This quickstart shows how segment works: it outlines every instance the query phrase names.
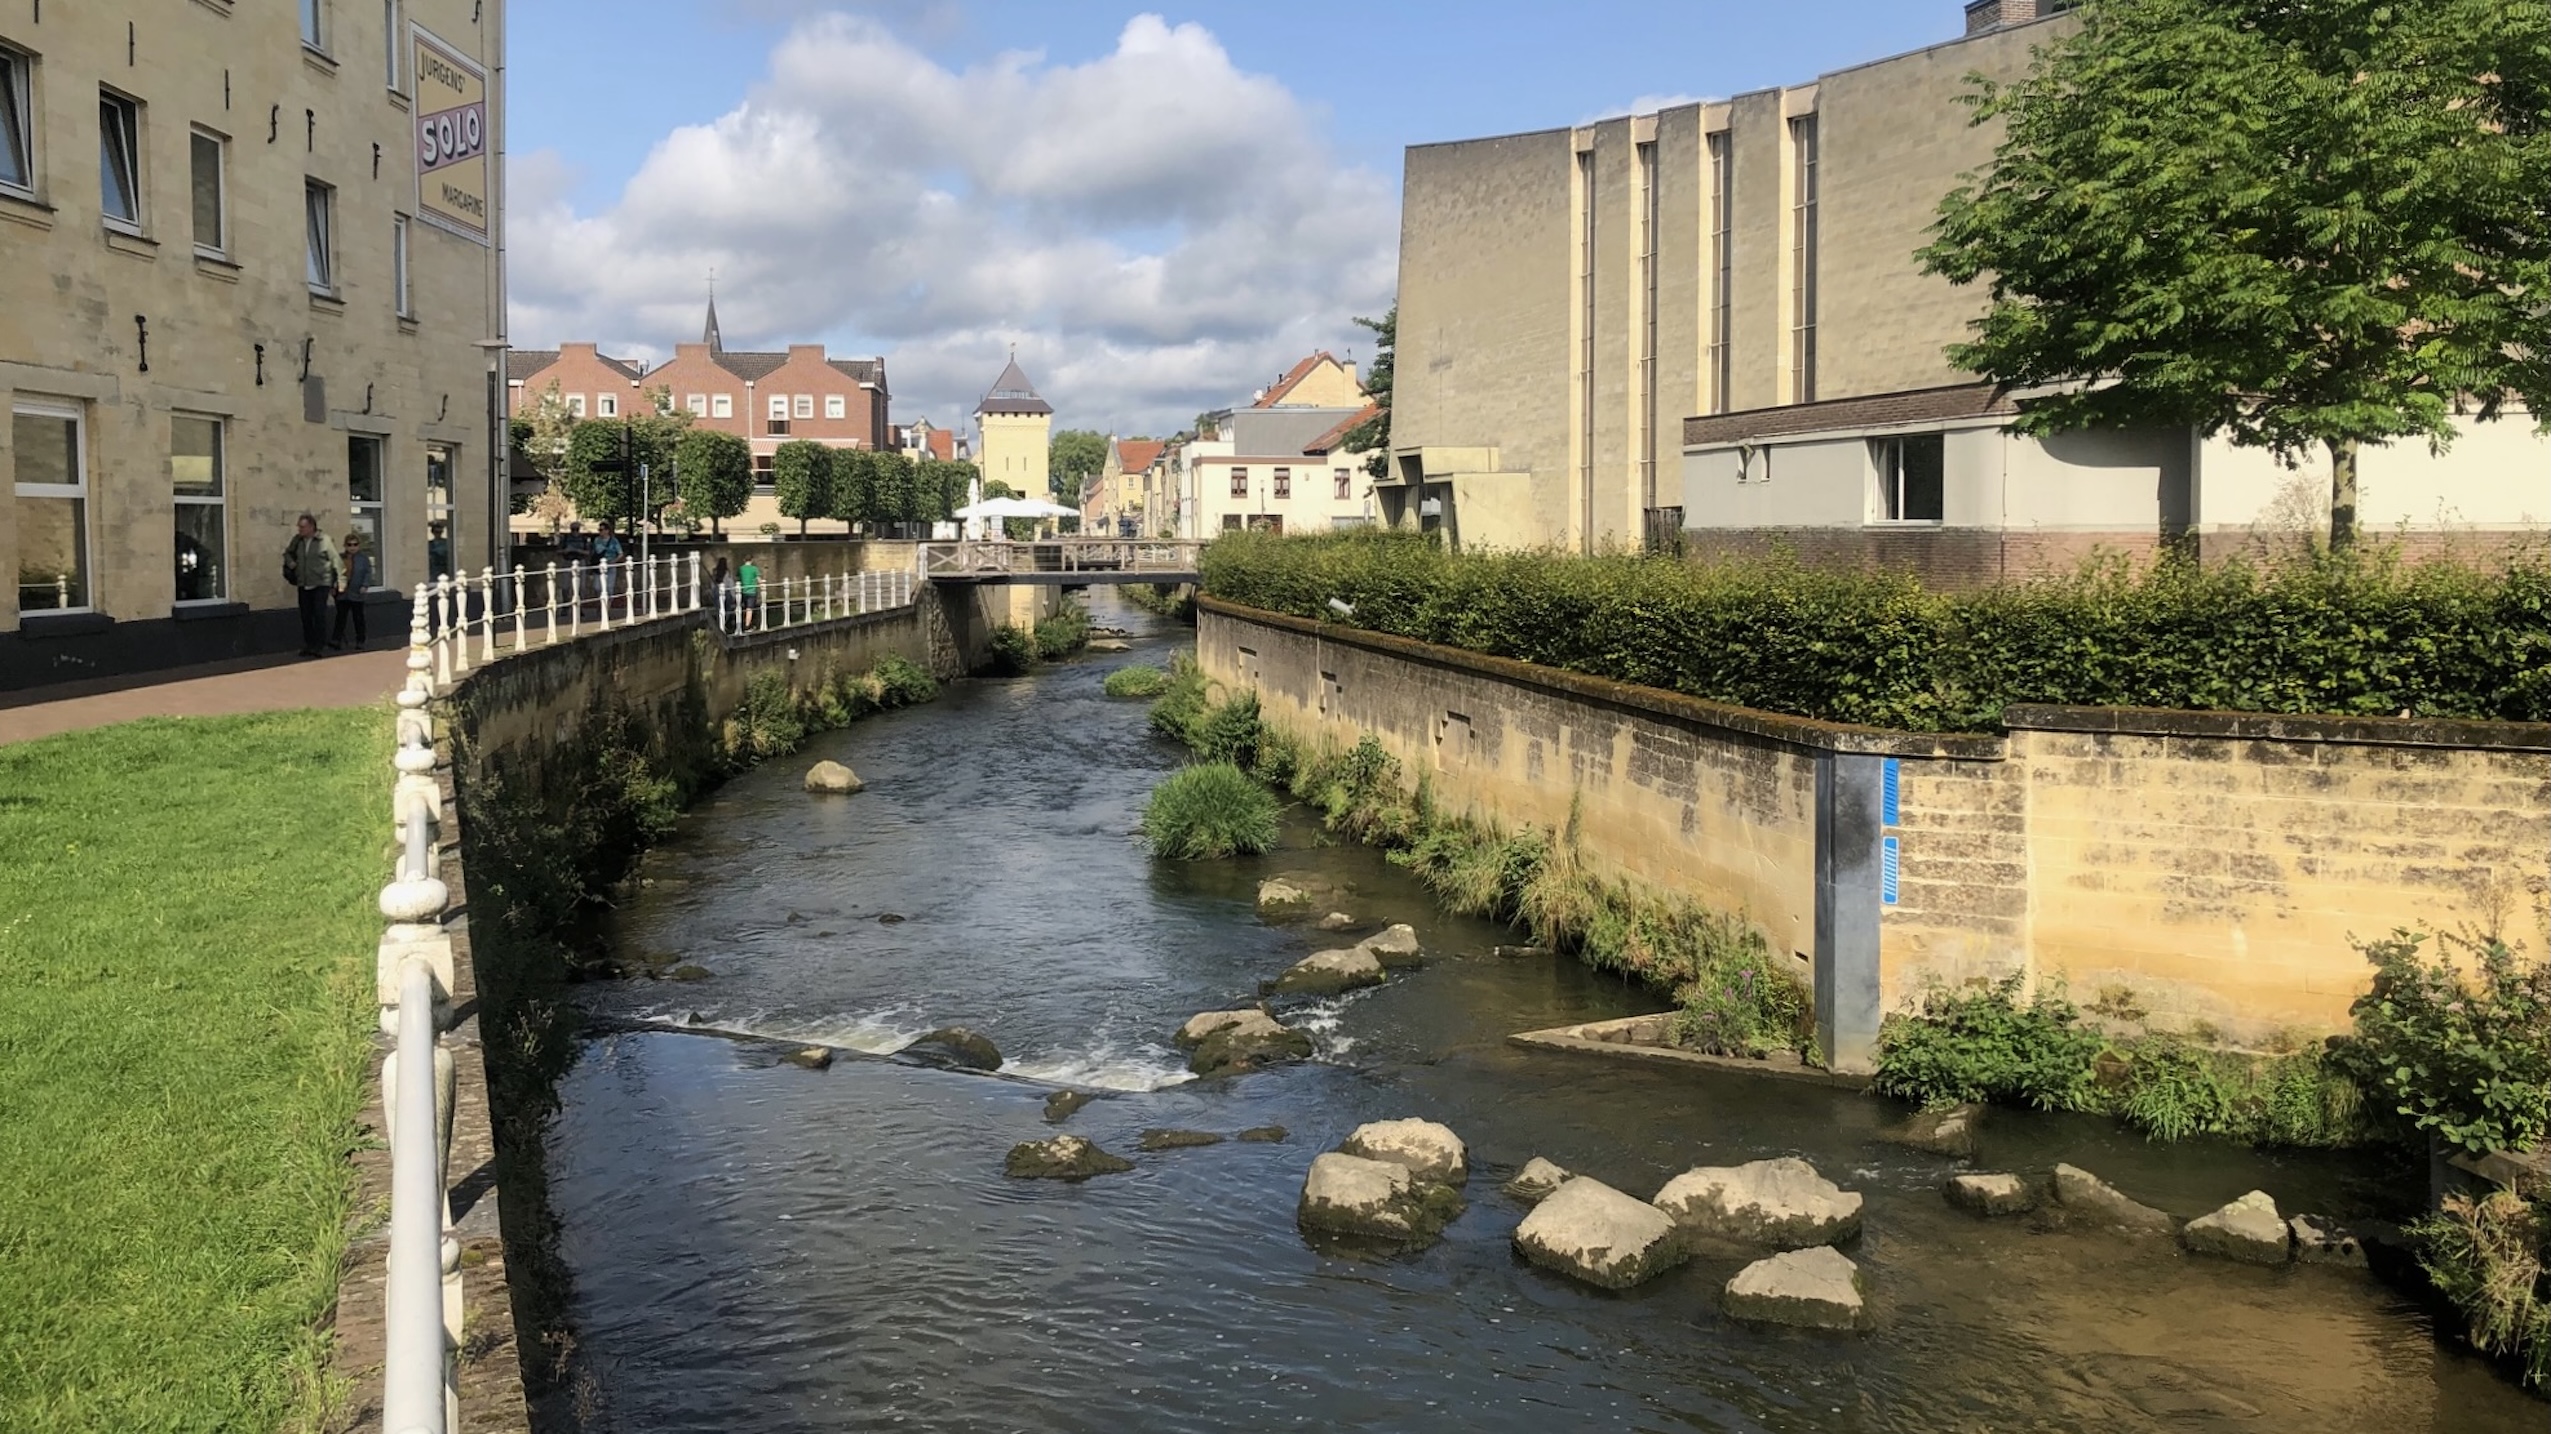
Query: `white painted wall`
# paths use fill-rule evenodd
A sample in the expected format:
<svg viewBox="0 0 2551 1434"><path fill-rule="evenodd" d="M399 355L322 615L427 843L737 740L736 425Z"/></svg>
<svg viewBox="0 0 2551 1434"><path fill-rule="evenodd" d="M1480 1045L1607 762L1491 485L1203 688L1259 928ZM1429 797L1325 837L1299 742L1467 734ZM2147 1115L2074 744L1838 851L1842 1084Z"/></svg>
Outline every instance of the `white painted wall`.
<svg viewBox="0 0 2551 1434"><path fill-rule="evenodd" d="M2520 412L2486 423L2468 422L2441 456L2415 439L2366 449L2360 454L2359 521L2369 535L2400 530L2538 528L2551 523L2551 442L2535 432L2531 416ZM2264 450L2239 448L2219 437L2203 441L2198 455L2198 521L2205 532L2326 523L2330 464L2325 451L2305 455L2290 469Z"/></svg>

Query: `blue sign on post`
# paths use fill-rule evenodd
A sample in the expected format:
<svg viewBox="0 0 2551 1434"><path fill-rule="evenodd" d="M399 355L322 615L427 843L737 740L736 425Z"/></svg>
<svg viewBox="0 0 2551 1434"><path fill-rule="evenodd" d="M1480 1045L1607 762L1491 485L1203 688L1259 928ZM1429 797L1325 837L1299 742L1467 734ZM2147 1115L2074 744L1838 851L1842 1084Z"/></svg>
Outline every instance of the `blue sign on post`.
<svg viewBox="0 0 2551 1434"><path fill-rule="evenodd" d="M1899 837L1888 835L1882 841L1881 880L1882 904L1888 906L1898 905L1900 853Z"/></svg>
<svg viewBox="0 0 2551 1434"><path fill-rule="evenodd" d="M1897 759L1889 758L1882 763L1882 822L1888 826L1900 825L1900 778L1899 763Z"/></svg>

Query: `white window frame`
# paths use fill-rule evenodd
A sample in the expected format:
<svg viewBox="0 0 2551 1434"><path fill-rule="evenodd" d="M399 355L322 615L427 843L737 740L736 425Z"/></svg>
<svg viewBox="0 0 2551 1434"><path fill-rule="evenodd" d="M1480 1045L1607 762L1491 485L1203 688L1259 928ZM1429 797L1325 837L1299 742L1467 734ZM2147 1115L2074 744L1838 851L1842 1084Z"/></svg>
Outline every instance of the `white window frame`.
<svg viewBox="0 0 2551 1434"><path fill-rule="evenodd" d="M771 394L768 399L767 404L768 420L775 422L784 422L789 420L789 397L784 394Z"/></svg>
<svg viewBox="0 0 2551 1434"><path fill-rule="evenodd" d="M800 394L793 398L793 418L797 419L812 420L815 416L814 395Z"/></svg>
<svg viewBox="0 0 2551 1434"><path fill-rule="evenodd" d="M435 575L431 573L431 546L434 525L442 524L454 575L458 577L457 552L459 525L457 519L458 484L460 477L460 449L458 445L429 441L425 444L427 476L425 487L425 509L429 578ZM447 473L442 499L438 501L432 477L433 463L438 450L445 458ZM386 574L384 554L374 553L375 571Z"/></svg>
<svg viewBox="0 0 2551 1434"><path fill-rule="evenodd" d="M195 227L194 252L200 256L217 259L227 259L231 229L228 181L229 138L202 126L192 126L189 135L190 223ZM201 232L202 214L195 212L198 199L196 165L199 144L209 144L212 150L215 210L213 238L207 243Z"/></svg>
<svg viewBox="0 0 2551 1434"><path fill-rule="evenodd" d="M0 45L0 70L6 70L9 83L5 98L6 112L0 118L0 146L8 147L23 176L24 183L0 179L0 191L33 201L38 194L33 96L34 57L14 47Z"/></svg>
<svg viewBox="0 0 2551 1434"><path fill-rule="evenodd" d="M1940 433L1907 433L1867 439L1867 445L1873 473L1871 524L1892 527L1940 527L1945 521L1947 486L1945 435ZM1896 516L1905 510L1903 456L1907 442L1926 439L1941 444L1940 515L1929 517Z"/></svg>
<svg viewBox="0 0 2551 1434"><path fill-rule="evenodd" d="M1349 468L1334 468L1332 472L1334 497L1334 501L1350 501L1353 497L1353 470Z"/></svg>
<svg viewBox="0 0 2551 1434"><path fill-rule="evenodd" d="M385 41L386 87L392 93L405 94L405 79L401 41L404 28L402 12L402 0L383 0L385 27Z"/></svg>
<svg viewBox="0 0 2551 1434"><path fill-rule="evenodd" d="M182 608L218 605L231 600L228 555L231 532L227 511L227 419L218 415L181 411L171 413L171 454L174 461L174 423L179 420L210 423L214 436L213 451L215 490L209 497L177 491L172 480L172 500L175 508L206 507L222 510L220 517L221 551L215 554L219 579L218 591L211 597L200 599L173 599L172 606ZM176 526L172 522L172 562Z"/></svg>
<svg viewBox="0 0 2551 1434"><path fill-rule="evenodd" d="M85 406L75 402L23 397L12 402L11 416L24 415L69 420L73 425L73 462L80 481L72 484L15 483L15 498L72 499L81 504L82 571L85 602L79 605L29 610L20 602L21 619L32 613L39 616L94 613L96 609L97 590L96 545L89 509L90 460Z"/></svg>
<svg viewBox="0 0 2551 1434"><path fill-rule="evenodd" d="M393 272L396 314L400 319L413 320L416 316L412 292L411 246L412 228L410 216L398 213L393 220Z"/></svg>
<svg viewBox="0 0 2551 1434"><path fill-rule="evenodd" d="M840 420L846 418L847 405L845 395L832 394L825 397L824 417L829 420Z"/></svg>
<svg viewBox="0 0 2551 1434"><path fill-rule="evenodd" d="M327 55L326 0L299 0L299 31L303 47L323 56Z"/></svg>
<svg viewBox="0 0 2551 1434"><path fill-rule="evenodd" d="M387 520L391 484L388 439L380 434L354 433L348 435L348 509L350 518L369 512L374 517L371 531L374 541L369 544L374 570L374 585L368 591L376 591L393 586L390 571L391 532ZM378 496L372 500L356 500L353 495L352 452L355 443L370 443L374 454Z"/></svg>
<svg viewBox="0 0 2551 1434"><path fill-rule="evenodd" d="M706 395L694 393L686 396L685 405L688 412L697 417L706 417L708 413L708 400Z"/></svg>
<svg viewBox="0 0 2551 1434"><path fill-rule="evenodd" d="M598 417L612 419L620 417L617 396L610 393L596 394L596 408Z"/></svg>
<svg viewBox="0 0 2551 1434"><path fill-rule="evenodd" d="M574 417L580 420L587 417L587 395L581 393L565 395L566 406Z"/></svg>
<svg viewBox="0 0 2551 1434"><path fill-rule="evenodd" d="M732 393L720 393L712 397L712 417L722 419L732 419L734 415L734 399Z"/></svg>
<svg viewBox="0 0 2551 1434"><path fill-rule="evenodd" d="M1229 496L1237 498L1246 498L1250 496L1250 470L1245 467L1234 466L1229 470L1230 486Z"/></svg>
<svg viewBox="0 0 2551 1434"><path fill-rule="evenodd" d="M338 296L336 253L334 241L336 189L314 178L305 177L305 280L312 295L333 299Z"/></svg>
<svg viewBox="0 0 2551 1434"><path fill-rule="evenodd" d="M135 236L143 235L148 216L147 188L141 163L145 147L142 140L143 106L139 99L109 88L100 87L101 218L106 228ZM108 211L104 171L109 162L109 147L121 139L127 147L123 157L132 213L126 217ZM122 134L110 133L105 113L113 106L129 118Z"/></svg>

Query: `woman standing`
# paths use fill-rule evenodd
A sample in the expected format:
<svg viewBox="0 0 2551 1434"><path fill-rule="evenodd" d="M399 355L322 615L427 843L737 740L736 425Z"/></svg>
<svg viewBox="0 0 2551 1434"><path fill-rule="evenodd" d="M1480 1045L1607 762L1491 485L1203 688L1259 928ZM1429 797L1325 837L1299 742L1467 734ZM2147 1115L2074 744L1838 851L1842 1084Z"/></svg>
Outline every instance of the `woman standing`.
<svg viewBox="0 0 2551 1434"><path fill-rule="evenodd" d="M338 569L338 582L335 595L335 619L330 650L344 650L347 626L351 618L355 650L361 651L368 640L364 595L374 584L373 561L363 547L360 532L349 532L345 537Z"/></svg>

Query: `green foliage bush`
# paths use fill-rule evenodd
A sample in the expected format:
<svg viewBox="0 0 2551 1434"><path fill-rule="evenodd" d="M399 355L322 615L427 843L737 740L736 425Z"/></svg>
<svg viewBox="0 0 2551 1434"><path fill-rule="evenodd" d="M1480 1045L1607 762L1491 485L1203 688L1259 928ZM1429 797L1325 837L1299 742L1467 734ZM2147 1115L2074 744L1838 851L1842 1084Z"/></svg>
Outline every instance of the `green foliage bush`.
<svg viewBox="0 0 2551 1434"><path fill-rule="evenodd" d="M775 673L763 673L750 680L743 698L725 726L725 737L731 760L738 766L748 766L794 751L803 741L806 731L799 700L786 679Z"/></svg>
<svg viewBox="0 0 2551 1434"><path fill-rule="evenodd" d="M1987 987L1927 992L1919 1016L1889 1020L1882 1029L1874 1088L1889 1095L1933 1106L1983 1100L2068 1111L2093 1109L2097 1101L2092 1065L2107 1044L2099 1034L2082 1026L2080 1010L2059 994L2042 993L2024 1003L2020 997L2022 978L2015 974Z"/></svg>
<svg viewBox="0 0 2551 1434"><path fill-rule="evenodd" d="M2377 549L2271 563L2166 561L2141 572L2112 559L2074 573L1965 593L1933 593L1902 574L1815 571L1785 559L1700 565L1638 556L1576 557L1544 553L1451 553L1420 534L1364 531L1294 537L1235 532L1209 545L1203 557L1204 591L1220 599L1326 621L1331 597L1350 602L1357 626L1774 712L1911 730L1992 730L2013 702L2551 720L2551 563L2532 555L2486 573L2448 563L2410 564Z"/></svg>
<svg viewBox="0 0 2551 1434"><path fill-rule="evenodd" d="M751 445L740 436L718 430L694 428L682 433L675 447L680 497L687 513L711 518L713 529L719 521L740 514L751 497L753 482Z"/></svg>
<svg viewBox="0 0 2551 1434"><path fill-rule="evenodd" d="M2498 940L2449 940L2432 960L2424 953L2425 936L2398 931L2363 948L2376 969L2372 987L2352 1007L2369 1080L2380 1097L2416 1128L2466 1152L2534 1148L2551 1135L2551 962L2525 959ZM2456 949L2466 958L2463 970L2451 958Z"/></svg>
<svg viewBox="0 0 2551 1434"><path fill-rule="evenodd" d="M1117 669L1109 674L1102 685L1106 696L1121 699L1150 699L1159 697L1168 690L1171 680L1168 673L1158 667L1137 665Z"/></svg>
<svg viewBox="0 0 2551 1434"><path fill-rule="evenodd" d="M1177 860L1213 859L1265 852L1273 847L1278 833L1278 804L1272 793L1230 762L1214 761L1185 767L1162 782L1149 797L1140 830L1154 856Z"/></svg>
<svg viewBox="0 0 2551 1434"><path fill-rule="evenodd" d="M2551 1385L2551 1204L2527 1201L2511 1191L2499 1190L2484 1196L2450 1196L2438 1213L2410 1229L2421 1245L2421 1263L2438 1292L2463 1315L2466 1337L2481 1351L2512 1360L2526 1383L2540 1389Z"/></svg>
<svg viewBox="0 0 2551 1434"><path fill-rule="evenodd" d="M835 507L836 449L811 439L794 439L780 444L773 454L772 481L780 513L799 520L799 533L804 534L808 518L830 515Z"/></svg>
<svg viewBox="0 0 2551 1434"><path fill-rule="evenodd" d="M1149 711L1149 724L1154 731L1183 743L1189 743L1191 727L1204 715L1208 704L1209 681L1189 654L1174 655L1169 667L1167 688Z"/></svg>
<svg viewBox="0 0 2551 1434"><path fill-rule="evenodd" d="M1081 650L1090 640L1091 622L1086 610L1074 602L1064 602L1056 613L1037 624L1033 633L1035 655L1039 660L1052 661Z"/></svg>
<svg viewBox="0 0 2551 1434"><path fill-rule="evenodd" d="M996 675L1017 676L1029 671L1037 661L1035 636L1029 628L1016 625L1006 625L993 629L989 643L989 666Z"/></svg>

